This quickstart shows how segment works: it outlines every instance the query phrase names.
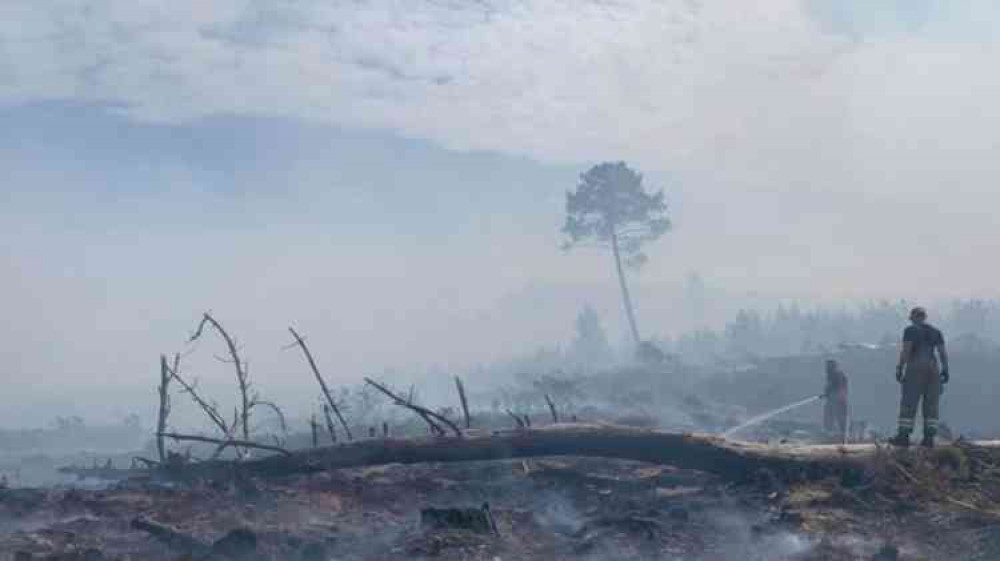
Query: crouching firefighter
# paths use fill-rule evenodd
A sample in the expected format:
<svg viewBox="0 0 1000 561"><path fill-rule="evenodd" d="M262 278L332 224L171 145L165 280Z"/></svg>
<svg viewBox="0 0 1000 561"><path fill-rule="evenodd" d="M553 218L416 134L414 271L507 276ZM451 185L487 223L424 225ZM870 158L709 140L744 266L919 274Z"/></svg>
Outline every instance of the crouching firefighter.
<svg viewBox="0 0 1000 561"><path fill-rule="evenodd" d="M920 404L923 413L924 427L922 446L933 447L939 421L939 402L943 387L949 380L948 357L943 336L941 331L927 323L927 313L923 308L917 307L910 312L911 325L904 330L902 346L896 372L897 381L901 384L901 400L898 424L898 434L889 440L890 444L904 447L909 445L917 408Z"/></svg>

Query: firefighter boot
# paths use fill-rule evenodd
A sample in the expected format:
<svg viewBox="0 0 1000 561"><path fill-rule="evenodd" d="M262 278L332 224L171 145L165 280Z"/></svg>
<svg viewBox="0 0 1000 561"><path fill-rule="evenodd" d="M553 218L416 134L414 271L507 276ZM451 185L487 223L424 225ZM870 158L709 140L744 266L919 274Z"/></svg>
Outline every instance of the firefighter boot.
<svg viewBox="0 0 1000 561"><path fill-rule="evenodd" d="M933 448L935 444L935 431L931 430L925 430L923 438L921 442L921 446L927 448Z"/></svg>
<svg viewBox="0 0 1000 561"><path fill-rule="evenodd" d="M887 440L893 446L907 448L910 444L910 432L902 429L900 429L897 434L897 435Z"/></svg>

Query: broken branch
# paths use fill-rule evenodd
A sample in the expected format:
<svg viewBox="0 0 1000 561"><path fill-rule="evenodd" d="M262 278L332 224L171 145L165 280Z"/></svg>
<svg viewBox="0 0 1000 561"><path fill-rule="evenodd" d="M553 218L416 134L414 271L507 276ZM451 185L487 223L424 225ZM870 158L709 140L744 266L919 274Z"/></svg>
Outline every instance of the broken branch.
<svg viewBox="0 0 1000 561"><path fill-rule="evenodd" d="M183 379L177 370L171 370L171 377L178 382L182 387L183 393L187 393L192 399L206 414L210 419L219 429L223 434L227 434L230 430L228 425L225 420L219 412L217 406L208 402L199 395L195 388L194 384L190 384Z"/></svg>
<svg viewBox="0 0 1000 561"><path fill-rule="evenodd" d="M547 404L551 414L554 423L559 423L559 419L556 407L554 403L548 394L544 394L544 398Z"/></svg>
<svg viewBox="0 0 1000 561"><path fill-rule="evenodd" d="M158 386L159 406L157 425L157 432L161 433L166 431L168 418L170 411L170 405L169 386L170 382L173 377L172 372L176 372L179 368L180 355L175 353L173 370L168 366L166 356L161 354L160 359L160 385ZM156 440L157 450L159 459L162 463L166 458L166 450L163 438L158 436Z"/></svg>
<svg viewBox="0 0 1000 561"><path fill-rule="evenodd" d="M320 373L313 357L309 349L304 340L292 327L288 327L288 329L295 339L296 343L302 350L313 373L321 388L327 403L339 420L344 430L348 440L353 440L353 436L348 425L340 412L325 381Z"/></svg>
<svg viewBox="0 0 1000 561"><path fill-rule="evenodd" d="M524 419L510 410L511 409L505 409L506 413L514 419L516 423L518 428L522 429L526 428Z"/></svg>
<svg viewBox="0 0 1000 561"><path fill-rule="evenodd" d="M286 436L288 435L288 429L285 415L281 409L275 403L268 401L255 398L251 403L251 408L259 405L271 409L275 414L279 422L282 433Z"/></svg>
<svg viewBox="0 0 1000 561"><path fill-rule="evenodd" d="M462 436L461 429L450 420L443 416L423 407L404 400L382 385L369 378L364 378L365 382L369 384L393 400L395 404L409 409L413 411L423 418L438 434L443 436L446 432L434 421L439 421L449 427L458 437Z"/></svg>
<svg viewBox="0 0 1000 561"><path fill-rule="evenodd" d="M205 325L210 324L220 335L224 339L236 372L236 376L241 397L241 411L243 439L249 442L249 419L250 411L249 380L245 365L240 359L236 345L234 341L218 321L206 311L194 334L190 337L189 342L193 342L201 337Z"/></svg>
<svg viewBox="0 0 1000 561"><path fill-rule="evenodd" d="M465 424L465 428L467 429L471 428L471 422L467 399L463 382L459 376L455 376L455 382L462 408Z"/></svg>
<svg viewBox="0 0 1000 561"><path fill-rule="evenodd" d="M331 414L330 409L328 404L323 404L323 411L326 423L326 427L330 437L333 444L337 444L337 437L334 423Z"/></svg>
<svg viewBox="0 0 1000 561"><path fill-rule="evenodd" d="M175 433L163 433L162 436L173 440L199 442L215 444L223 449L230 446L258 449L274 452L287 456L291 456L291 452L281 447L258 443L250 441L246 441L231 439L222 439L193 435L187 435Z"/></svg>

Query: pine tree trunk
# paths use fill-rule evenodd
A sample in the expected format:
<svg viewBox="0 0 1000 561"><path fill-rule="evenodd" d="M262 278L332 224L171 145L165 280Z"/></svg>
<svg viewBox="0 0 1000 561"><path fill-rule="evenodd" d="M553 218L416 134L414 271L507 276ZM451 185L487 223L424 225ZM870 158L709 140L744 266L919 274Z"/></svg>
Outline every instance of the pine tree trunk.
<svg viewBox="0 0 1000 561"><path fill-rule="evenodd" d="M637 347L641 342L641 340L629 291L621 258L617 234L611 233L611 243L621 290L622 294L627 318L634 343Z"/></svg>

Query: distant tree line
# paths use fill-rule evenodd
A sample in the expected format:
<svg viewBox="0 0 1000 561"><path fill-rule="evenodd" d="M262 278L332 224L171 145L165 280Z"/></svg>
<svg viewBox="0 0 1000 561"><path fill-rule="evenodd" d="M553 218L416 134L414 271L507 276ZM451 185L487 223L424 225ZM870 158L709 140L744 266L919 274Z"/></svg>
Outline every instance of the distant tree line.
<svg viewBox="0 0 1000 561"><path fill-rule="evenodd" d="M892 346L898 343L913 303L905 301L876 301L863 304L808 308L793 304L776 306L770 310L740 309L722 328L687 331L678 336L655 339L655 344L674 360L685 364L707 366L741 364L761 358L835 352L846 346ZM632 360L631 353L616 349L610 344L598 314L592 307L584 305L577 316L573 336L566 344L542 348L479 367L494 379L520 374L531 376L562 372L568 375L595 372L614 368ZM1000 300L965 299L930 307L932 323L942 328L952 348L1000 351Z"/></svg>
<svg viewBox="0 0 1000 561"><path fill-rule="evenodd" d="M738 361L762 357L821 353L835 350L846 345L892 345L897 344L910 308L915 304L904 301L879 301L856 306L804 308L794 305L781 305L770 311L741 310L721 329L706 329L685 333L675 338L658 341L664 350L679 356L684 362L703 363ZM939 307L931 307L932 323L942 328L952 345L994 348L1000 340L1000 300L971 299L954 301Z"/></svg>

